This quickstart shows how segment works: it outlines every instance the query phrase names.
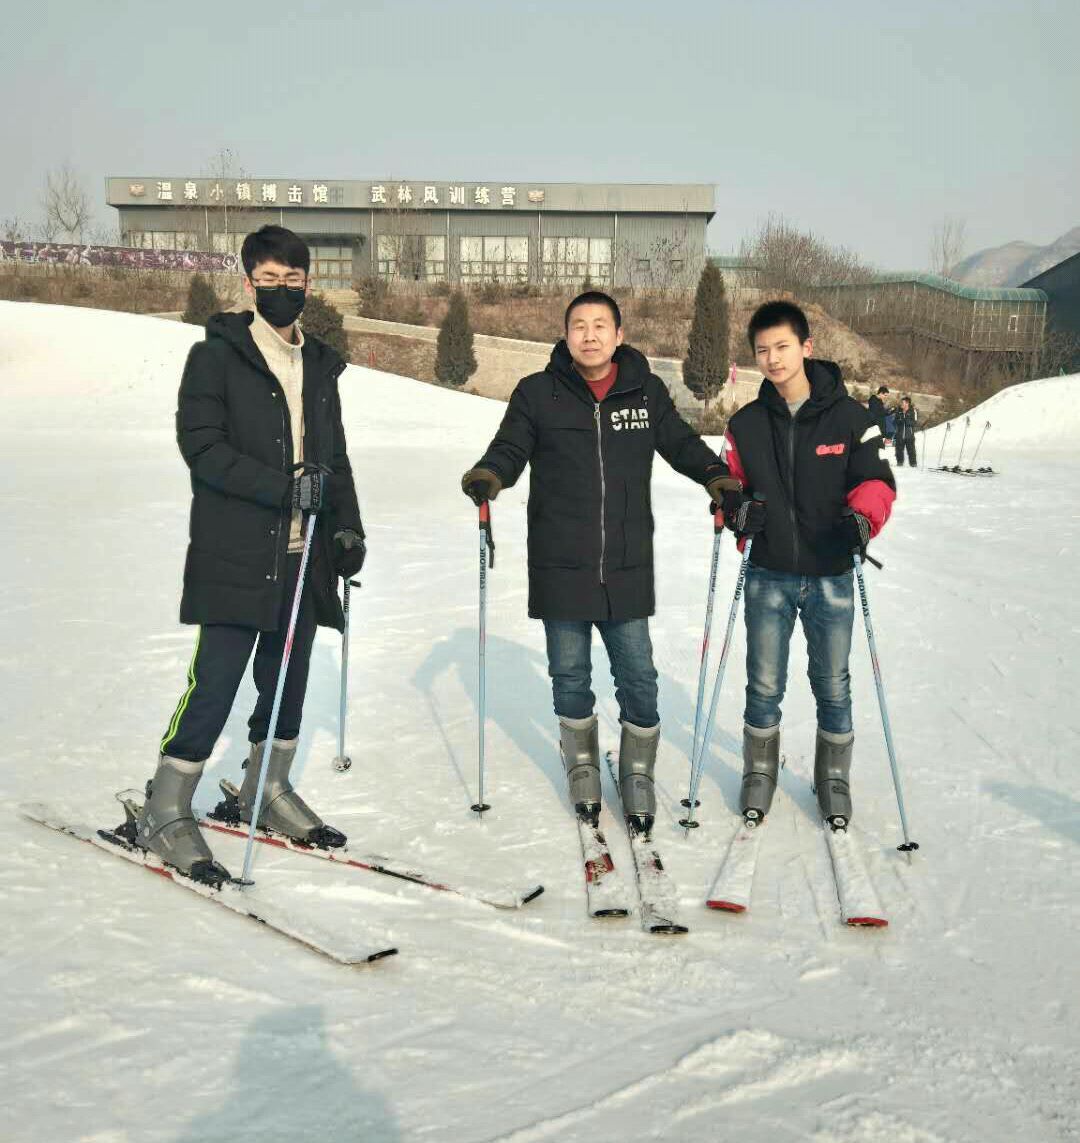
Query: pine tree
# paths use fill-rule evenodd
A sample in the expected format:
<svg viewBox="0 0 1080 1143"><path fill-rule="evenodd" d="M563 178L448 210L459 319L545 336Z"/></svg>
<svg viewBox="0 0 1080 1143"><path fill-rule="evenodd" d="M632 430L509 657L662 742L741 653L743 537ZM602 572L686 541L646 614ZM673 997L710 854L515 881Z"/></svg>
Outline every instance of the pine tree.
<svg viewBox="0 0 1080 1143"><path fill-rule="evenodd" d="M729 316L724 282L721 272L712 262L707 260L702 271L696 291L694 312L689 335L687 355L683 364L683 381L692 393L705 403L704 414L707 418L709 401L723 390L729 367Z"/></svg>
<svg viewBox="0 0 1080 1143"><path fill-rule="evenodd" d="M348 344L343 325L343 316L337 308L318 294L312 293L307 298L301 318L301 325L305 335L313 335L328 345L347 360L348 356Z"/></svg>
<svg viewBox="0 0 1080 1143"><path fill-rule="evenodd" d="M186 308L182 315L182 322L204 327L209 318L221 310L222 306L211 281L201 273L195 273L190 281Z"/></svg>
<svg viewBox="0 0 1080 1143"><path fill-rule="evenodd" d="M458 290L451 294L446 315L440 327L437 342L435 369L436 378L443 384L462 386L477 369L477 362L473 347L473 332L470 325L467 302L462 292Z"/></svg>

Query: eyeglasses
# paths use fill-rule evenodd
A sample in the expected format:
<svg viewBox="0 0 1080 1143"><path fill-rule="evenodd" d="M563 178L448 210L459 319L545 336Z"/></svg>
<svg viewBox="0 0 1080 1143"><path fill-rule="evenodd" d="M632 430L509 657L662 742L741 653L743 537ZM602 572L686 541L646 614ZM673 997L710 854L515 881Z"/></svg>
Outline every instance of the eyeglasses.
<svg viewBox="0 0 1080 1143"><path fill-rule="evenodd" d="M306 286L306 275L299 273L287 275L283 278L276 276L261 277L257 280L251 279L253 285L259 287L274 288L283 285L289 288L302 288Z"/></svg>

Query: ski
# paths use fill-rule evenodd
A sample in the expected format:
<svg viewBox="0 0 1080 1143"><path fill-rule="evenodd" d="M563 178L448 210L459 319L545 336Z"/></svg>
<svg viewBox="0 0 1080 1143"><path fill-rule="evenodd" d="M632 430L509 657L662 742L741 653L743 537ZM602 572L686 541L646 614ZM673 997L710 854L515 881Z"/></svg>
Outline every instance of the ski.
<svg viewBox="0 0 1080 1143"><path fill-rule="evenodd" d="M260 827L255 833L256 841L295 853L319 858L336 864L393 877L439 891L447 892L501 909L515 910L539 897L544 891L542 884L521 891L500 887L483 888L438 879L389 857L373 854L354 854L347 847L327 849L305 844ZM238 812L231 811L228 800L234 797L231 787L222 785L227 801L208 814L195 812L201 826L232 836L247 839L250 826L240 821Z"/></svg>
<svg viewBox="0 0 1080 1143"><path fill-rule="evenodd" d="M625 918L631 913L622 877L617 872L605 837L599 827L578 814L576 818L583 857L587 903L589 915L594 918Z"/></svg>
<svg viewBox="0 0 1080 1143"><path fill-rule="evenodd" d="M678 921L679 906L677 889L664 867L658 851L653 842L650 830L643 830L632 815L623 815L629 836L640 900L642 929L647 932L659 935L679 935L687 933L688 929ZM617 752L609 751L606 756L608 768L617 790L619 789Z"/></svg>
<svg viewBox="0 0 1080 1143"><path fill-rule="evenodd" d="M68 820L64 815L42 803L20 805L20 813L31 820L108 853L122 858L218 904L238 915L261 923L337 963L348 965L369 963L397 954L398 950L391 946L358 947L289 914L287 910L258 896L250 890L244 890L234 882L227 882L219 888L195 881L161 861L157 856L132 844L116 830L98 829Z"/></svg>
<svg viewBox="0 0 1080 1143"><path fill-rule="evenodd" d="M830 855L843 924L858 927L887 927L888 922L866 869L864 860L858 846L849 829L832 829L828 823L822 823Z"/></svg>
<svg viewBox="0 0 1080 1143"><path fill-rule="evenodd" d="M707 908L735 913L745 913L750 906L752 886L757 863L764 823L756 824L740 819L739 826L733 836L706 900Z"/></svg>

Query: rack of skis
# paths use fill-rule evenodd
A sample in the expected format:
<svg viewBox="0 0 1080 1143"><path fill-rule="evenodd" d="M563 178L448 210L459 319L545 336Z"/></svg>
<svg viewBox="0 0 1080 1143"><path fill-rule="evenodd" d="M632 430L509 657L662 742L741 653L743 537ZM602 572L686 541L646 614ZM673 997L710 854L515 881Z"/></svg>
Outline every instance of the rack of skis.
<svg viewBox="0 0 1080 1143"><path fill-rule="evenodd" d="M943 463L952 430L957 421L949 421L944 426L937 463L930 471L972 477L986 477L999 475L991 465L975 466L987 432L991 429L991 423L987 420L983 425L976 442L974 451L968 463L964 465L964 456L971 425L971 417L966 415L963 419L963 431L960 435L960 445L955 461L951 466ZM922 433L923 439L923 466L925 467L927 452L926 435L929 430L924 429Z"/></svg>

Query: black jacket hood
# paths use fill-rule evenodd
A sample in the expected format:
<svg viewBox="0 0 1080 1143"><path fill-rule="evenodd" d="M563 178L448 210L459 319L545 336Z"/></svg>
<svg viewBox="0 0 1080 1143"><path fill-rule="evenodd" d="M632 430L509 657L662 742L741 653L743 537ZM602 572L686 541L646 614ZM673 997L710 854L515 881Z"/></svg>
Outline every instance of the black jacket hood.
<svg viewBox="0 0 1080 1143"><path fill-rule="evenodd" d="M253 311L222 312L209 317L206 326L206 342L221 341L226 343L259 368L265 370L266 366L249 332L255 316ZM335 350L313 335L305 333L302 354L305 363L317 369L328 370L340 365L343 369L345 362Z"/></svg>
<svg viewBox="0 0 1080 1143"><path fill-rule="evenodd" d="M839 366L830 360L809 358L804 366L811 386L811 393L806 403L798 412L801 417L825 410L848 396ZM782 413L786 419L789 415L788 406L771 381L766 379L762 383L758 396L771 412Z"/></svg>
<svg viewBox="0 0 1080 1143"><path fill-rule="evenodd" d="M611 392L616 395L640 387L652 371L646 356L631 346L623 344L616 349L612 359L618 366L618 376ZM555 345L545 371L560 379L577 390L591 401L591 396L572 358L565 339L560 339Z"/></svg>

